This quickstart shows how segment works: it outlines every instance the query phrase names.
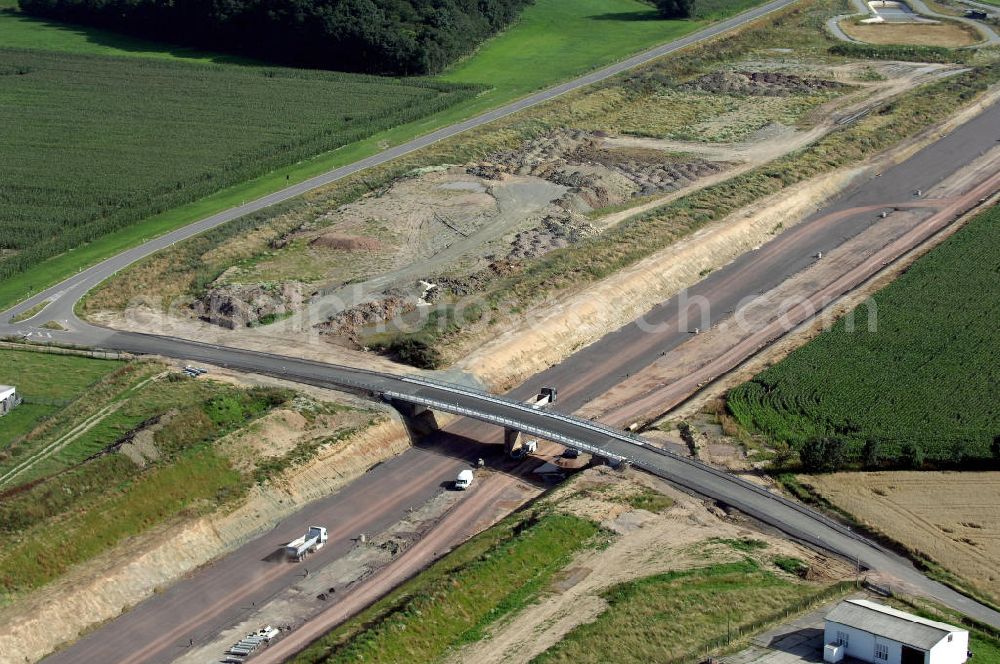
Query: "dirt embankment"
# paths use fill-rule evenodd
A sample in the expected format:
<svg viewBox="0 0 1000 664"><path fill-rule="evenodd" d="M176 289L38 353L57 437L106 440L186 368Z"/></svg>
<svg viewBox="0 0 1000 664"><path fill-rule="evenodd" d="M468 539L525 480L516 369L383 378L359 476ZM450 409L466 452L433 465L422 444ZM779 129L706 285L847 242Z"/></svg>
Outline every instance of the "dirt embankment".
<svg viewBox="0 0 1000 664"><path fill-rule="evenodd" d="M290 469L268 485L253 487L248 498L232 511L174 523L137 538L80 567L59 581L0 609L0 662L35 661L93 626L113 618L198 567L234 549L309 502L337 491L370 467L407 449L410 440L403 422L394 417L386 419L321 452L311 463ZM282 413L266 423L269 431L281 439L302 424ZM283 421L289 431L278 432Z"/></svg>
<svg viewBox="0 0 1000 664"><path fill-rule="evenodd" d="M815 209L818 203L836 194L860 173L862 169L845 169L817 181L807 182L763 200L751 208L726 217L617 274L530 313L526 321L470 354L457 365L473 373L485 383L499 389L515 383L559 361L573 352L633 320L656 304L700 280L706 272L724 265L773 236L779 230L795 224Z"/></svg>

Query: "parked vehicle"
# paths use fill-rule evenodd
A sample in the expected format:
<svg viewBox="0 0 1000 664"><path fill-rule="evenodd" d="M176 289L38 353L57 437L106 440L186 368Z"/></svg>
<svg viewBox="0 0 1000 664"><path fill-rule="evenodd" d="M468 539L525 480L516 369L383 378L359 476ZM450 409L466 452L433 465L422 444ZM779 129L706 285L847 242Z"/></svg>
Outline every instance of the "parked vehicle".
<svg viewBox="0 0 1000 664"><path fill-rule="evenodd" d="M521 459L537 451L538 441L533 439L527 440L518 447L511 451L510 456L514 459Z"/></svg>
<svg viewBox="0 0 1000 664"><path fill-rule="evenodd" d="M474 478L473 470L465 469L460 472L454 483L455 490L464 490L470 487Z"/></svg>
<svg viewBox="0 0 1000 664"><path fill-rule="evenodd" d="M578 458L580 453L578 449L567 447L562 451L562 457L568 459L574 459Z"/></svg>

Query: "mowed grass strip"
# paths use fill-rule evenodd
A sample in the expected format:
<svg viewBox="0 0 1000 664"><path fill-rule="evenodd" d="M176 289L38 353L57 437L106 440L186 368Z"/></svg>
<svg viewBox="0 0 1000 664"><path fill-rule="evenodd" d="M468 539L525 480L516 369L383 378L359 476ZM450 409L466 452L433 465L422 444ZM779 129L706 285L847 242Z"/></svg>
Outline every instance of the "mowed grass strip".
<svg viewBox="0 0 1000 664"><path fill-rule="evenodd" d="M535 516L527 512L514 515L465 544L407 584L299 654L294 661L299 663L338 662L418 662L435 661L451 647L480 638L483 627L518 610L546 587L556 572L567 564L573 552L585 546L599 530L595 523L569 515L552 513Z"/></svg>
<svg viewBox="0 0 1000 664"><path fill-rule="evenodd" d="M8 277L63 251L70 250L153 215L298 160L352 143L386 128L438 111L474 94L475 88L419 79L406 81L358 75L271 68L194 64L0 48L0 105L6 121L0 125L0 148L7 158L0 167L0 179L7 184L0 202L0 216L5 230L0 248L11 251L0 262L0 278Z"/></svg>
<svg viewBox="0 0 1000 664"><path fill-rule="evenodd" d="M0 384L15 386L26 402L4 417L0 417L0 450L4 449L14 440L30 431L41 419L59 410L60 402L73 400L82 394L93 384L125 364L119 361L97 359L86 357L4 349L0 349Z"/></svg>
<svg viewBox="0 0 1000 664"><path fill-rule="evenodd" d="M907 452L909 456L950 463L991 458L996 454L995 438L1000 430L1000 412L996 398L1000 375L997 351L1000 346L1000 323L994 303L1000 301L997 267L1000 263L1000 207L995 207L971 219L968 225L914 264L903 276L874 296L875 308L864 305L813 341L730 393L727 406L741 425L797 447L816 437L830 436L844 438L857 460L866 446L868 460L897 460L906 446L918 446L921 453Z"/></svg>
<svg viewBox="0 0 1000 664"><path fill-rule="evenodd" d="M691 570L665 573L614 586L602 594L609 606L595 621L574 628L559 642L534 659L538 663L561 662L607 662L609 653L614 653L614 662L651 662L696 661L706 645L756 621L779 614L790 606L802 603L819 592L818 586L793 582L762 569L751 559L740 562L722 564Z"/></svg>

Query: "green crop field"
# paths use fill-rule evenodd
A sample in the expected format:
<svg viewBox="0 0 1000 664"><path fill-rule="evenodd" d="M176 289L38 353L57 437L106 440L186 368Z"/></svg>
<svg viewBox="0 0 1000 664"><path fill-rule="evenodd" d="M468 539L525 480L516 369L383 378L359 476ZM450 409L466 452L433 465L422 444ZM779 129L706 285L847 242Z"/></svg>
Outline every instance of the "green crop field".
<svg viewBox="0 0 1000 664"><path fill-rule="evenodd" d="M61 403L68 402L79 396L89 387L125 363L79 356L50 354L25 351L0 349L0 384L15 385L25 402L0 420L0 450L4 449L15 439L31 430L41 419L59 410Z"/></svg>
<svg viewBox="0 0 1000 664"><path fill-rule="evenodd" d="M0 201L0 216L5 230L0 248L10 251L0 262L0 278L14 274L51 256L75 248L149 216L284 165L362 139L382 129L437 111L473 94L474 88L420 80L403 82L385 78L273 68L196 64L5 49L0 51L0 104L5 120L0 127L0 149L6 157L0 169L0 180L8 184Z"/></svg>
<svg viewBox="0 0 1000 664"><path fill-rule="evenodd" d="M807 345L730 393L727 406L742 426L796 446L824 436L846 441L850 456L869 465L900 460L919 466L922 460L956 463L997 456L996 442L1000 437L1000 361L1000 315L995 305L1000 301L1000 208L996 207L978 215L962 230L914 264L901 278L874 296L877 324L869 331L869 313L865 305Z"/></svg>
<svg viewBox="0 0 1000 664"><path fill-rule="evenodd" d="M485 92L447 104L439 98L436 112L419 112L411 106L399 110L396 118L369 118L368 132L356 133L345 146L331 150L337 143L328 134L326 148L315 140L312 154L301 148L298 158L274 159L238 177L228 170L210 184L201 181L196 200L185 204L179 193L168 207L150 205L142 224L126 224L76 248L39 262L26 253L0 262L0 310L25 297L96 262L155 236L328 170L369 156L384 148L485 111L540 88L628 56L637 51L696 30L709 22L759 4L763 0L703 0L697 4L695 21L653 21L649 6L636 0L536 0L514 26L437 79L437 83L470 83L487 87ZM124 37L109 32L29 18L17 12L15 0L0 0L0 45L76 54L132 56L139 64L150 58L206 63L239 61L231 57ZM181 108L185 120L176 121L175 129L195 129L198 116ZM288 117L271 130L295 132L299 118ZM331 127L331 131L346 131L366 122L357 113L348 127ZM281 95L270 98L265 105L288 109ZM115 209L117 216L137 216L138 210ZM25 271L12 272L11 267L30 265ZM311 113L308 109L296 109L294 116ZM522 55L530 50L535 55L527 62ZM252 93L240 93L240 100L252 99ZM239 124L231 121L223 130L230 131ZM550 39L539 39L545 30L550 30ZM214 127L205 132L215 142ZM431 82L415 83L426 91ZM323 106L324 100L314 100L314 108ZM104 199L112 208L120 201ZM253 76L237 70L236 77ZM276 80L268 90L280 87ZM0 97L0 109L8 106ZM341 98L334 111L345 103ZM200 147L199 138L190 142ZM41 256L41 248L31 250ZM178 147L171 143L171 154Z"/></svg>

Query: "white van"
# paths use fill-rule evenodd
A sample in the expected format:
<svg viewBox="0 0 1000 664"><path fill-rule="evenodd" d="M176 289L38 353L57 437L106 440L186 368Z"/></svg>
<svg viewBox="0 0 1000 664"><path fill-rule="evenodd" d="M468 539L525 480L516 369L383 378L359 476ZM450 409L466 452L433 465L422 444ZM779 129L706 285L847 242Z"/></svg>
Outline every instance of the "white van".
<svg viewBox="0 0 1000 664"><path fill-rule="evenodd" d="M474 477L473 470L465 469L460 472L454 484L455 489L460 490L464 490L471 486Z"/></svg>

